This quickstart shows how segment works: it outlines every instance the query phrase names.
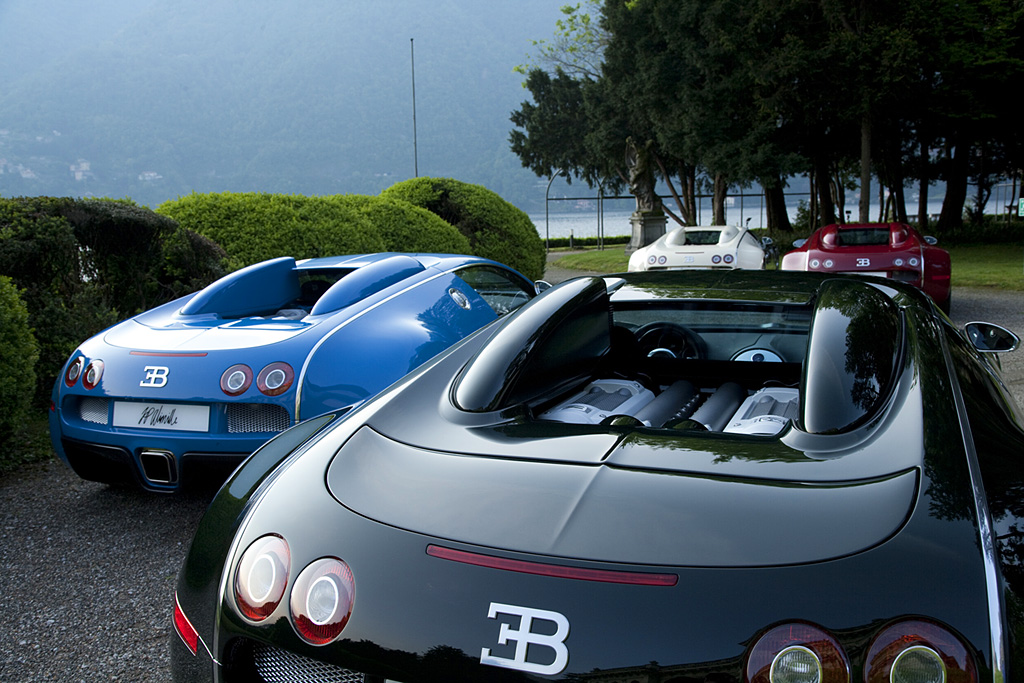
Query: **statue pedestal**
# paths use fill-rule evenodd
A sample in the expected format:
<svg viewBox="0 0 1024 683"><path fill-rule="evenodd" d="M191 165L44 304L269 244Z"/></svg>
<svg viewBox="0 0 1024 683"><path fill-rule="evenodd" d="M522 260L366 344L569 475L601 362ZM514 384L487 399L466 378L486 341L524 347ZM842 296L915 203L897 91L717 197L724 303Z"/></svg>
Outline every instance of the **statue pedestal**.
<svg viewBox="0 0 1024 683"><path fill-rule="evenodd" d="M629 219L632 229L632 237L626 249L627 254L650 244L666 233L667 219L663 213L653 214L641 214L634 212Z"/></svg>

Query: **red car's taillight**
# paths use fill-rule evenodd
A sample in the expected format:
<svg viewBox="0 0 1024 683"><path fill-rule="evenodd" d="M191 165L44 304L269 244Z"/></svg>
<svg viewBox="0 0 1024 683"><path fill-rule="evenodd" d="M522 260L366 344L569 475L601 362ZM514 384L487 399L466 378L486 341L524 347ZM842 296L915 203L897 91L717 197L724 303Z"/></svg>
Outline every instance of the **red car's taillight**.
<svg viewBox="0 0 1024 683"><path fill-rule="evenodd" d="M819 627L806 623L791 623L775 627L761 637L751 650L746 664L745 679L748 683L778 683L782 681L812 681L816 683L848 683L850 667L845 654L835 638Z"/></svg>
<svg viewBox="0 0 1024 683"><path fill-rule="evenodd" d="M316 560L305 568L299 575L291 591L290 602L292 621L299 635L312 645L324 645L338 637L346 625L351 614L354 598L354 579L350 569L346 563L336 558L327 557Z"/></svg>
<svg viewBox="0 0 1024 683"><path fill-rule="evenodd" d="M234 594L237 605L241 613L250 620L258 622L270 616L282 601L286 589L290 567L290 553L288 545L282 537L275 535L268 535L258 539L250 545L242 555L235 572L234 587Z"/></svg>

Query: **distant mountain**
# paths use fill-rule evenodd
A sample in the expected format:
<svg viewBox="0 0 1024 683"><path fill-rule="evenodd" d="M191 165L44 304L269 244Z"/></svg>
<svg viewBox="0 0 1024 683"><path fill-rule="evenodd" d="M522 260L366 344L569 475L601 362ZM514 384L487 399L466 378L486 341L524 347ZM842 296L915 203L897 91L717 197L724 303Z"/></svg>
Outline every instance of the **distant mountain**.
<svg viewBox="0 0 1024 683"><path fill-rule="evenodd" d="M551 37L561 0L508 0L484 3L467 0L376 0L372 2L247 0L3 0L0 4L0 195L128 196L148 206L194 191L258 191L308 194L373 193L413 175L417 160L419 175L449 176L486 186L530 211L543 203L543 188L508 149L509 115L528 95L512 68L526 59L531 40ZM415 56L416 149L414 153L412 48Z"/></svg>

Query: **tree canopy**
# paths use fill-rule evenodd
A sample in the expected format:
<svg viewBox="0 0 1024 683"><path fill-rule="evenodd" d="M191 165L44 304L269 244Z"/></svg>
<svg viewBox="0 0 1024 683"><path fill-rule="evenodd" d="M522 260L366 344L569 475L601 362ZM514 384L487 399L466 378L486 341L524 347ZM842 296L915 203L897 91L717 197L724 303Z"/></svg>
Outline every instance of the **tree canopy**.
<svg viewBox="0 0 1024 683"><path fill-rule="evenodd" d="M973 206L980 211L994 182L1013 174L1020 165L1021 147L1008 96L1024 68L1021 0L982 0L966 4L952 0L684 0L593 0L565 8L553 42L539 42L541 64L522 68L532 99L512 114L511 146L524 165L541 177L559 173L577 177L592 186L622 187L627 139L647 142L656 159L659 175L676 198L676 221L692 224L695 191L699 188L714 191L716 222L724 222L724 196L730 187L762 186L768 197L769 227L789 227L782 194L788 179L806 174L813 188L811 212L820 223L833 222L844 214L845 189L860 189L859 219L867 220L874 178L889 216L906 221L905 187L917 181L919 220L926 220L928 186L937 179L947 183L941 221L952 228L961 222L970 183L977 188Z"/></svg>

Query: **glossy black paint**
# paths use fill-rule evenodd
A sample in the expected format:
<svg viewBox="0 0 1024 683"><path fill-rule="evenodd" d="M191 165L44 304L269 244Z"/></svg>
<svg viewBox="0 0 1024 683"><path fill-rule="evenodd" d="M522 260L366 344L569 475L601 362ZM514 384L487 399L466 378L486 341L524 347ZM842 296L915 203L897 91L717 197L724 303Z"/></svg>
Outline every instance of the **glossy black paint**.
<svg viewBox="0 0 1024 683"><path fill-rule="evenodd" d="M808 276L689 274L635 277L609 290L584 280L552 290L516 315L482 330L354 412L300 425L272 441L235 473L205 515L179 578L177 598L210 652L192 656L176 637L172 649L176 680L252 680L253 649L272 647L367 674L365 680L428 681L636 680L741 682L747 649L772 626L799 620L814 623L834 634L851 660L850 680L860 682L870 641L884 626L912 616L938 622L964 642L984 681L998 669L1011 681L1016 663L1016 608L1024 574L1021 417L991 366L916 289ZM545 321L585 319L584 333L565 338L589 350L601 306L622 306L646 298L774 300L815 307L802 381L805 394L801 418L774 438L639 426L573 425L536 420L534 403L547 401L535 376L524 393L478 380L474 367L505 367L509 383L529 371L531 358L510 347L492 350L505 339L550 340L558 335ZM262 625L240 617L229 589L238 553L267 532L282 535L291 547L293 573L324 554L343 558L355 575L355 601L351 620L338 641L323 647L308 646L296 635L283 605ZM500 606L518 606L563 615L569 622L566 665L555 673L529 673L481 663L485 651L503 661L516 660L515 639L500 644L500 634L522 626ZM547 576L550 567L675 576L671 585L641 585ZM481 566L427 554L430 546L520 563L519 570ZM645 366L654 373L689 372L699 360ZM560 303L532 324L507 332L548 300ZM614 356L599 349L589 355L590 372L604 372ZM581 369L541 364L557 386ZM545 665L556 654L554 648L535 644L531 663ZM996 543L1002 568L984 564L987 542ZM771 381L771 371L758 368L759 381ZM728 363L702 363L724 372Z"/></svg>

